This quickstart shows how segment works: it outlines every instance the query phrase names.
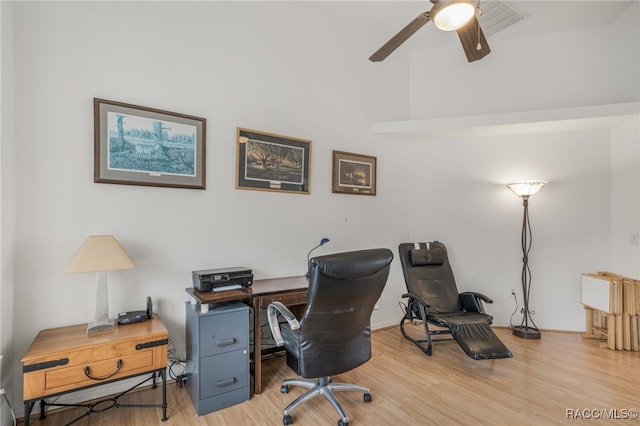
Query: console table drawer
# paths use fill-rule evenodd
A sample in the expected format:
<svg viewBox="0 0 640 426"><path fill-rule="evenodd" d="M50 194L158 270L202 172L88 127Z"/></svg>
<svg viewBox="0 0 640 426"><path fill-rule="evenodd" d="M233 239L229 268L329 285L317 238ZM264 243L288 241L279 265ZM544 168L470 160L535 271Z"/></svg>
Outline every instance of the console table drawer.
<svg viewBox="0 0 640 426"><path fill-rule="evenodd" d="M266 309L269 304L274 301L278 301L282 303L287 306L294 306L299 305L306 304L307 300L307 290L299 291L284 293L264 295L260 296L260 308Z"/></svg>
<svg viewBox="0 0 640 426"><path fill-rule="evenodd" d="M87 386L102 381L124 377L139 372L144 372L153 368L153 351L143 351L145 352L127 355L117 358L106 359L89 363L85 366L79 365L45 372L45 390L55 391L68 385L75 387Z"/></svg>
<svg viewBox="0 0 640 426"><path fill-rule="evenodd" d="M145 372L162 367L166 358L166 350L162 351L159 346L158 348L142 350L138 352L109 357L103 356L97 356L90 360L79 360L82 362L74 362L69 357L69 363L63 366L33 371L24 374L24 396L25 400L89 386L102 382L115 380ZM88 367L88 376L85 372Z"/></svg>

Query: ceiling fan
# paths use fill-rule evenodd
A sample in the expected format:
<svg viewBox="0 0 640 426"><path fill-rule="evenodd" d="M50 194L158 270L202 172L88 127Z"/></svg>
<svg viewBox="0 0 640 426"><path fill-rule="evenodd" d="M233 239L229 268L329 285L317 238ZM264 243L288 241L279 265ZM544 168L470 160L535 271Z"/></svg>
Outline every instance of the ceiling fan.
<svg viewBox="0 0 640 426"><path fill-rule="evenodd" d="M432 20L437 28L446 31L456 31L458 35L469 63L481 59L491 52L476 16L481 13L479 0L430 0L433 5L430 11L425 12L419 15L372 55L369 60L373 62L378 62L383 60L393 52L403 43L428 22Z"/></svg>

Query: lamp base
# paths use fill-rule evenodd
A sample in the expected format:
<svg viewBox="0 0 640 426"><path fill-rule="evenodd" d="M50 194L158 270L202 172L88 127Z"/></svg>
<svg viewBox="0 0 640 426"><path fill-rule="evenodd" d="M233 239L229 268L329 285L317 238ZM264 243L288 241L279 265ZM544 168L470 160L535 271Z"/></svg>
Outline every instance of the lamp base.
<svg viewBox="0 0 640 426"><path fill-rule="evenodd" d="M87 331L86 329L87 334L91 334L95 333L113 331L116 327L116 320L108 318L109 319L105 319L98 321L94 321L87 324Z"/></svg>
<svg viewBox="0 0 640 426"><path fill-rule="evenodd" d="M536 328L524 326L514 326L512 331L515 336L520 337L526 339L541 339L541 331Z"/></svg>

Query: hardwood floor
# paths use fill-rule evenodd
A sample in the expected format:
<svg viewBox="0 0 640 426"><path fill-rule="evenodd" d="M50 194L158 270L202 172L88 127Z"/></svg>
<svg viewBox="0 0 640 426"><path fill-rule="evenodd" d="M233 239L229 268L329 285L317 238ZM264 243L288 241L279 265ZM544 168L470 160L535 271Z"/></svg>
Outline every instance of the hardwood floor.
<svg viewBox="0 0 640 426"><path fill-rule="evenodd" d="M638 424L638 418L631 418L640 408L640 352L613 351L601 346L598 341L583 339L579 333L544 331L540 341L515 338L507 328L495 328L496 333L515 355L512 359L475 361L467 357L454 341L436 343L431 358L401 336L398 326L373 332L373 357L368 363L346 374L334 377L335 381L351 382L369 387L374 401L365 405L360 392L342 392L337 396L353 425L475 425ZM171 381L168 386L168 421L162 424L160 408L127 409L116 408L84 418L76 425L175 425L183 426L220 425L282 425L282 409L304 390L292 387L288 395L279 393L281 379L294 377L281 356L264 361L264 392L248 401L204 416L197 417L187 391ZM338 415L323 397L316 397L293 412L294 425L304 426L337 425ZM31 424L49 426L63 424L83 413L80 409L69 409L50 413L43 421L33 415ZM131 393L126 403L154 403L160 398L159 389Z"/></svg>

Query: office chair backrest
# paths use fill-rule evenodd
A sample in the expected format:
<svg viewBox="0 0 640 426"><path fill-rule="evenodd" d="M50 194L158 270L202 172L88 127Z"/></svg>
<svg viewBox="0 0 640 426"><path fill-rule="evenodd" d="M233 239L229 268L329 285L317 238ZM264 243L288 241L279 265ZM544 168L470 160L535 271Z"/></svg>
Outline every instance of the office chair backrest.
<svg viewBox="0 0 640 426"><path fill-rule="evenodd" d="M298 358L305 361L299 366L300 374L306 377L318 377L334 375L352 369L368 360L371 354L369 321L374 307L382 292L387 280L394 253L387 249L370 249L316 257L311 260L311 272L307 304L300 321L300 329L301 353Z"/></svg>
<svg viewBox="0 0 640 426"><path fill-rule="evenodd" d="M408 291L428 301L430 305L429 311L433 313L458 312L463 310L453 272L448 257L447 250L444 244L436 241L428 243L420 243L417 249L413 243L403 243L399 245L399 252L406 285Z"/></svg>

